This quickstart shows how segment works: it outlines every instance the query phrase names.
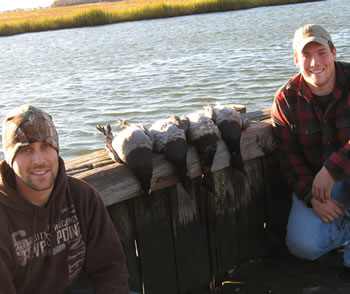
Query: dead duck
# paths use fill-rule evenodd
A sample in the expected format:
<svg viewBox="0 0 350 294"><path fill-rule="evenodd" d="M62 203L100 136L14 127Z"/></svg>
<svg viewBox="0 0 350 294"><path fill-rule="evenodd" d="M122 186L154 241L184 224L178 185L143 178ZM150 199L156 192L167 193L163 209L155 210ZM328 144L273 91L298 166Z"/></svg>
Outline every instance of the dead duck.
<svg viewBox="0 0 350 294"><path fill-rule="evenodd" d="M112 160L119 163L123 163L116 151L113 148L112 144L114 137L111 128L112 127L108 124L105 130L104 126L98 125L96 127L104 136L105 149L106 149L109 155Z"/></svg>
<svg viewBox="0 0 350 294"><path fill-rule="evenodd" d="M181 183L184 189L189 195L191 199L193 198L192 187L192 181L188 174L187 164L186 162L188 147L186 137L186 132L190 125L189 119L185 116L178 117L171 114L168 118L157 121L151 126L149 130L154 138L153 150L156 152L164 154L166 159L170 161L175 167Z"/></svg>
<svg viewBox="0 0 350 294"><path fill-rule="evenodd" d="M248 120L243 120L239 112L233 108L225 105L216 104L216 105L205 106L206 113L210 114L213 120L218 127L221 133L222 138L226 145L229 151L231 157L230 160L230 164L233 168L237 169L243 173L243 174L247 175L245 170L240 148L240 142L242 129L245 129L249 124Z"/></svg>
<svg viewBox="0 0 350 294"><path fill-rule="evenodd" d="M213 180L211 170L217 148L217 143L220 137L220 132L218 128L215 124L212 119L209 118L205 111L199 111L187 115L190 121L190 126L188 132L188 141L193 144L199 156L202 172L202 184L207 190L211 192L215 192L215 189Z"/></svg>
<svg viewBox="0 0 350 294"><path fill-rule="evenodd" d="M114 137L112 133L110 125L108 125L106 129L102 126L98 125L97 128L104 136L105 146L112 160L128 165L140 183L141 187L141 195L143 198L147 207L150 207L151 186L151 182L153 170L152 156L153 138L150 132L142 125L130 125L122 120L118 120L120 127L124 129Z"/></svg>

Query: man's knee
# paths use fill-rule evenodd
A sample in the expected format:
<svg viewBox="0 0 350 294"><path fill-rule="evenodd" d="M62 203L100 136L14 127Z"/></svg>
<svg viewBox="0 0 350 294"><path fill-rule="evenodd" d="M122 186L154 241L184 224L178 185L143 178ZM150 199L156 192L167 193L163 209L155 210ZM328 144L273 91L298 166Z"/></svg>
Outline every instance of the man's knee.
<svg viewBox="0 0 350 294"><path fill-rule="evenodd" d="M290 253L298 257L299 258L307 260L314 260L320 257L324 253L319 249L319 245L314 242L301 238L291 238L287 236L286 240L286 244L288 249Z"/></svg>

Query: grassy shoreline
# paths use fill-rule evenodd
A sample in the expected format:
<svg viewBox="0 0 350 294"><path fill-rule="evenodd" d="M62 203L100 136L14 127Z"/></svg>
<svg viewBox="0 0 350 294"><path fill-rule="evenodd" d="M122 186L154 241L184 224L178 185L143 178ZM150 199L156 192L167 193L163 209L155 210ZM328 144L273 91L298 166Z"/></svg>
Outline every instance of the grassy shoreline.
<svg viewBox="0 0 350 294"><path fill-rule="evenodd" d="M207 13L237 10L265 6L289 4L318 1L319 0L146 0L126 0L118 2L106 2L65 7L50 8L28 11L0 13L0 36L9 36L23 33L84 27L104 25L123 22L161 18Z"/></svg>

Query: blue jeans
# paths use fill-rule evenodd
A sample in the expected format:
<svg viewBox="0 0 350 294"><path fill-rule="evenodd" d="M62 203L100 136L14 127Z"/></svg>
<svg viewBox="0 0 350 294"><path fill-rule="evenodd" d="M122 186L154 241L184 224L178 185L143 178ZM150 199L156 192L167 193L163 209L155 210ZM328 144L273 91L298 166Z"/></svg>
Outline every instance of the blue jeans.
<svg viewBox="0 0 350 294"><path fill-rule="evenodd" d="M308 208L303 201L299 200L293 193L293 201L291 210L288 221L287 229L286 244L290 252L294 255L300 258L310 260L314 260L334 249L345 245L344 252L344 265L350 267L350 236L350 215L339 218L332 222L326 223L322 221L312 208ZM331 192L333 198L344 205L343 210L346 215L348 208L350 212L350 181L336 182Z"/></svg>

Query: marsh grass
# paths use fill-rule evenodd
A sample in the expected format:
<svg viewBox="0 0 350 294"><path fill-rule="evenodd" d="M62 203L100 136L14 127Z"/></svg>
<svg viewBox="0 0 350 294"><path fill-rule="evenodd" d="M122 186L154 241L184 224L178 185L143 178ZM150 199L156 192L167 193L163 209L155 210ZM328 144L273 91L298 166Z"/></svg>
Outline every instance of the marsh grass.
<svg viewBox="0 0 350 294"><path fill-rule="evenodd" d="M102 25L129 21L142 20L180 16L214 12L219 12L257 7L262 6L288 4L316 1L317 0L221 0L153 0L149 1L141 0L126 0L128 1L99 3L57 8L50 8L33 11L5 13L0 14L0 36L7 36L29 32L34 32L63 29Z"/></svg>

